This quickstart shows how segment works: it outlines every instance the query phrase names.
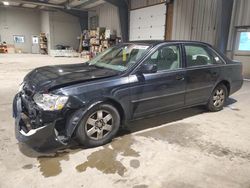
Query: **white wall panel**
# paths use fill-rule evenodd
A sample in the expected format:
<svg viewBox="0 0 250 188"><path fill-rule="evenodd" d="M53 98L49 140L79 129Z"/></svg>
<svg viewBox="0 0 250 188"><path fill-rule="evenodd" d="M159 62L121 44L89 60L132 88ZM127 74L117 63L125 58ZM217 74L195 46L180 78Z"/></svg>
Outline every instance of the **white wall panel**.
<svg viewBox="0 0 250 188"><path fill-rule="evenodd" d="M160 4L158 5L152 6L144 8L133 10L130 11L130 37L129 37L131 41L134 40L160 40L164 39L165 29L166 9L166 5L164 4Z"/></svg>

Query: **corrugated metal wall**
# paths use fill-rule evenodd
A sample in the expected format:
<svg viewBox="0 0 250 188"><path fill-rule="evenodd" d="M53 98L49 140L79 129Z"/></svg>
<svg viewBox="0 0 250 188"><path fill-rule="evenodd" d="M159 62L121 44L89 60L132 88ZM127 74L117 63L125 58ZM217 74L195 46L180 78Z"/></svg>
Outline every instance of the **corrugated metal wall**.
<svg viewBox="0 0 250 188"><path fill-rule="evenodd" d="M235 19L234 26L250 26L250 1L248 0L236 0L234 5L236 6L235 13Z"/></svg>
<svg viewBox="0 0 250 188"><path fill-rule="evenodd" d="M113 5L109 3L105 3L103 4L98 6L92 9L91 10L93 11L89 12L89 19L91 16L98 15L99 19L99 27L105 27L108 29L116 30L118 36L121 36L121 32L120 25L118 9ZM96 12L93 12L94 11Z"/></svg>
<svg viewBox="0 0 250 188"><path fill-rule="evenodd" d="M242 62L243 68L243 76L246 78L250 78L250 53L245 52L241 53L239 51L235 50L236 46L236 39L238 28L242 31L242 28L250 28L250 1L248 0L235 0L234 3L230 27L230 31L227 49L227 56L232 59Z"/></svg>
<svg viewBox="0 0 250 188"><path fill-rule="evenodd" d="M232 15L230 27L229 39L228 42L227 51L229 56L232 57L234 48L234 44L236 32L236 27L243 27L250 26L250 1L248 0L235 0L234 3Z"/></svg>
<svg viewBox="0 0 250 188"><path fill-rule="evenodd" d="M220 7L220 0L174 0L174 15L173 24L172 39L179 40L196 40L206 42L215 45L216 41L217 24L217 17L219 13Z"/></svg>
<svg viewBox="0 0 250 188"><path fill-rule="evenodd" d="M165 1L163 0L130 0L130 7L131 9L135 9L144 7L153 5L157 4L162 3Z"/></svg>

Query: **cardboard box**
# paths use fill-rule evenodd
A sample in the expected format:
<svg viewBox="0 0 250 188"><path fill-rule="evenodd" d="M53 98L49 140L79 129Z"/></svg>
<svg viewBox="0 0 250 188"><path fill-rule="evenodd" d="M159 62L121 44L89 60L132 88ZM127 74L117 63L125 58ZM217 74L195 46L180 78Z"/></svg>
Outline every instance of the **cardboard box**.
<svg viewBox="0 0 250 188"><path fill-rule="evenodd" d="M95 31L97 30L90 30L90 35L89 33L90 37L96 37L97 32Z"/></svg>
<svg viewBox="0 0 250 188"><path fill-rule="evenodd" d="M14 54L15 53L15 49L14 45L7 45L7 50L9 54Z"/></svg>

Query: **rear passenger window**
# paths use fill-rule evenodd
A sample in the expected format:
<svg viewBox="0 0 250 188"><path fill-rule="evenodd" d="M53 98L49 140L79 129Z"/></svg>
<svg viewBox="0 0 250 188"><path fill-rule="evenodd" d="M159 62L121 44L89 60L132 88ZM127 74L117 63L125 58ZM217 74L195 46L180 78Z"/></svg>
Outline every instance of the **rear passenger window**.
<svg viewBox="0 0 250 188"><path fill-rule="evenodd" d="M214 64L214 62L213 58L203 47L197 46L186 45L185 48L186 53L186 57L187 67L197 66L206 65Z"/></svg>

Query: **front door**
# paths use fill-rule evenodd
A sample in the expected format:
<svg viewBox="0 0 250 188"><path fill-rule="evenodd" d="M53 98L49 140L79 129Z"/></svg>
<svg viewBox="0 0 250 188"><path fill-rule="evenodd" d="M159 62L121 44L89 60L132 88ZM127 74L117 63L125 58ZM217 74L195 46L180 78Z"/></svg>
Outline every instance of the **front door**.
<svg viewBox="0 0 250 188"><path fill-rule="evenodd" d="M136 74L129 77L131 84L131 106L134 118L139 118L140 116L149 115L158 112L170 110L178 108L184 106L185 86L185 71L186 70L182 69L181 52L180 47L177 45L168 45L161 47L152 54L144 63L156 64L159 70L155 73L145 74Z"/></svg>
<svg viewBox="0 0 250 188"><path fill-rule="evenodd" d="M32 53L34 54L38 54L39 52L39 37L37 35L33 35L32 38Z"/></svg>

